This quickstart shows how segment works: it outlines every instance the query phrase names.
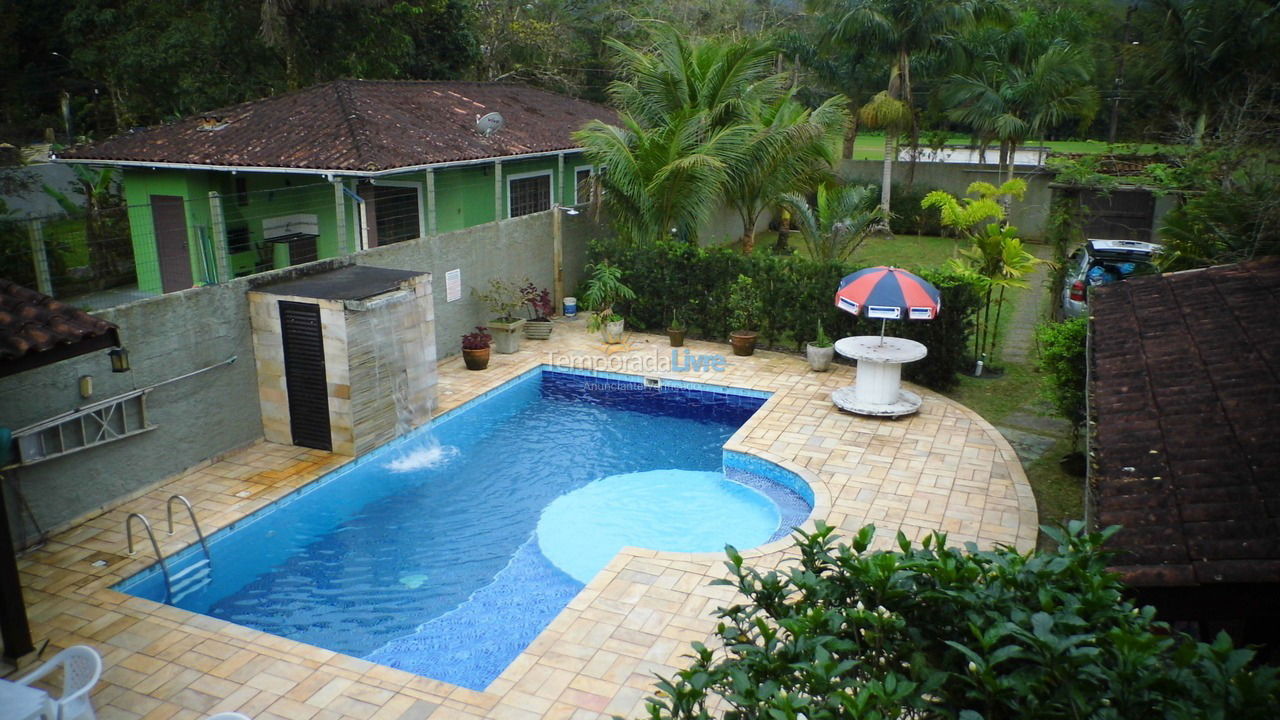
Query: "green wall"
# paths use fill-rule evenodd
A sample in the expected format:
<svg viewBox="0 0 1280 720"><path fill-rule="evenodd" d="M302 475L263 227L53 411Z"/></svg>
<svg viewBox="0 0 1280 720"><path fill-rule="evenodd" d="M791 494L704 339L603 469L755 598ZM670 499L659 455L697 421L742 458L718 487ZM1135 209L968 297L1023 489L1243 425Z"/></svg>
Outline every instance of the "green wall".
<svg viewBox="0 0 1280 720"><path fill-rule="evenodd" d="M228 255L229 273L236 276L253 273L262 261L258 250L263 244L263 220L297 214L316 215L319 236L317 248L320 259L342 255L333 185L321 176L279 173L234 173L221 171L125 169L122 177L128 205L139 284L141 291L159 294L162 288L150 203L151 195L175 195L185 198L189 251L195 284L230 278L217 278L213 248L215 230L211 216L210 191L220 195L226 233L241 227L248 230L251 250ZM445 233L495 221L495 168L491 162L474 165L445 168L435 171L436 233ZM503 163L500 214L506 220L508 200L508 179L513 175L550 170L553 174L553 203L573 204L573 168L587 163L580 153L565 153L563 175L556 177L559 164L557 156ZM344 193L341 212L345 215L347 251L358 248L358 203ZM428 212L426 170L385 177L389 181L421 183L423 212ZM276 267L287 266L287 251L279 246L269 252L269 262ZM342 182L353 193L357 191L359 180L348 178ZM237 194L237 179L242 179L244 193Z"/></svg>
<svg viewBox="0 0 1280 720"><path fill-rule="evenodd" d="M179 196L184 198L188 240L188 252L194 284L199 285L207 279L213 279L213 268L207 268L201 242L207 243L211 237L208 198L211 172L125 169L123 181L130 222L139 289L146 292L159 294L163 292L150 203L151 195Z"/></svg>

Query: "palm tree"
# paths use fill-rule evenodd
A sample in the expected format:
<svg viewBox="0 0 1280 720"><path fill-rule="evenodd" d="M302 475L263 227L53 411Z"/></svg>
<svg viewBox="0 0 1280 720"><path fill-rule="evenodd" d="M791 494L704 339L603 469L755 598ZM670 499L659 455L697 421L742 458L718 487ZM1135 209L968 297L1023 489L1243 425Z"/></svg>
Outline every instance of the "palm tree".
<svg viewBox="0 0 1280 720"><path fill-rule="evenodd" d="M914 110L912 75L912 61L919 56L936 52L949 44L959 32L986 17L1003 16L1003 4L986 0L811 0L811 5L829 19L830 35L843 42L861 44L871 53L888 62L888 81L885 91L874 98L865 109L863 121L876 120L886 131L884 180L882 184L881 207L885 217L889 217L890 183L898 133L907 128L915 138L918 130Z"/></svg>
<svg viewBox="0 0 1280 720"><path fill-rule="evenodd" d="M1015 151L1029 137L1043 137L1048 130L1071 118L1078 118L1083 126L1091 122L1100 104L1097 90L1090 77L1093 60L1082 51L1061 40L1054 40L1041 52L1028 57L1019 57L1007 45L992 47L967 72L954 74L944 82L941 93L950 117L971 127L981 142L997 141L1000 145L1000 165L1008 181L1013 179Z"/></svg>
<svg viewBox="0 0 1280 720"><path fill-rule="evenodd" d="M710 128L718 129L747 120L752 105L763 103L784 94L786 75L773 74L773 53L769 47L756 40L689 40L667 23L653 22L648 27L652 42L648 48L633 48L615 40L607 42L618 54L621 77L609 85L610 97L614 104L648 127L661 125L675 115L692 110L706 110Z"/></svg>
<svg viewBox="0 0 1280 720"><path fill-rule="evenodd" d="M706 111L684 111L659 127L647 128L625 112L620 117L621 126L612 126L595 119L574 135L594 164L608 169L596 176L602 192L596 195L610 211L615 228L624 240L635 242L654 241L671 235L696 242L698 227L708 220L726 184L730 167L739 164L750 134L750 126L738 124L714 131Z"/></svg>
<svg viewBox="0 0 1280 720"><path fill-rule="evenodd" d="M1280 12L1274 2L1262 0L1152 0L1145 9L1144 21L1155 28L1150 42L1142 48L1147 52L1148 74L1155 86L1172 95L1180 105L1191 110L1194 117L1191 138L1193 144L1199 145L1205 133L1211 111L1233 93L1239 91L1260 68L1259 59L1274 56L1274 38L1280 19Z"/></svg>
<svg viewBox="0 0 1280 720"><path fill-rule="evenodd" d="M840 95L811 111L792 100L786 89L786 75L772 72L772 50L755 40L688 40L666 23L651 25L652 46L639 50L611 41L622 61L621 77L609 86L611 98L620 111L620 126L592 122L575 136L595 164L609 168L598 180L604 190L603 201L611 209L620 234L632 240L653 240L671 233L695 241L699 226L709 218L717 202L728 202L736 208L744 224L743 249L749 253L753 247L756 221L781 193L811 186L822 172L830 170L846 119Z"/></svg>
<svg viewBox="0 0 1280 720"><path fill-rule="evenodd" d="M839 148L848 119L844 96L834 96L812 111L787 96L773 103L757 105L749 110L749 120L754 130L739 165L731 169L726 189L728 201L738 213L743 225L742 249L747 253L753 252L755 242L755 228L761 215L776 204L783 194L813 187L822 175L829 174L838 161Z"/></svg>
<svg viewBox="0 0 1280 720"><path fill-rule="evenodd" d="M972 182L965 192L976 197L970 198L958 198L945 191L937 190L929 192L921 202L922 208L935 208L939 210L941 226L955 230L958 235L971 241L976 239L978 226L986 222L1004 220L1007 208L996 201L995 197L1011 197L1021 200L1027 189L1026 181L1014 178L1007 181L998 187L982 181Z"/></svg>
<svg viewBox="0 0 1280 720"><path fill-rule="evenodd" d="M804 197L795 193L784 194L780 199L780 204L791 213L794 224L804 240L809 257L816 260L846 261L867 238L876 232L882 213L876 202L876 188L872 185L857 186L823 183L818 186L816 207L810 206Z"/></svg>

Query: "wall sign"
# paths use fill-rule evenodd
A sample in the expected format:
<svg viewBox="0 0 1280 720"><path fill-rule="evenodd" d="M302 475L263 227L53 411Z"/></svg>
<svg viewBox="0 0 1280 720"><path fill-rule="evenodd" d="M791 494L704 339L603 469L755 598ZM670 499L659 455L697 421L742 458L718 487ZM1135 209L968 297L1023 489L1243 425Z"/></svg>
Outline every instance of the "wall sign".
<svg viewBox="0 0 1280 720"><path fill-rule="evenodd" d="M461 276L460 269L454 269L446 272L446 302L458 301L461 297Z"/></svg>

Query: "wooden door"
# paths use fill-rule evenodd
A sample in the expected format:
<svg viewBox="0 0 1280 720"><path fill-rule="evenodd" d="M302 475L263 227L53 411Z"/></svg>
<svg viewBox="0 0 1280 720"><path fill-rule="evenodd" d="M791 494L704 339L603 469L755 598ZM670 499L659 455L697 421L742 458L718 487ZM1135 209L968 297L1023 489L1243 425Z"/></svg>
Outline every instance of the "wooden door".
<svg viewBox="0 0 1280 720"><path fill-rule="evenodd" d="M188 244L188 234L186 222L184 200L179 196L151 195L150 200L162 288L164 292L172 292L192 287L193 281Z"/></svg>

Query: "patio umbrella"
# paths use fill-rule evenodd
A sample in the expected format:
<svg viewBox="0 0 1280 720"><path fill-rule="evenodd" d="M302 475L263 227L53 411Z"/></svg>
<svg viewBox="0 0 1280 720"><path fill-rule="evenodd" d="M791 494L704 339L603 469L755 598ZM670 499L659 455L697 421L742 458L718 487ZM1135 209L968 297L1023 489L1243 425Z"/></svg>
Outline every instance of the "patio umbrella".
<svg viewBox="0 0 1280 720"><path fill-rule="evenodd" d="M889 266L878 266L861 270L844 277L835 296L835 306L856 316L865 313L865 317L882 319L881 341L884 336L884 324L887 319L900 319L927 320L935 318L941 307L940 292L929 282L910 272Z"/></svg>

